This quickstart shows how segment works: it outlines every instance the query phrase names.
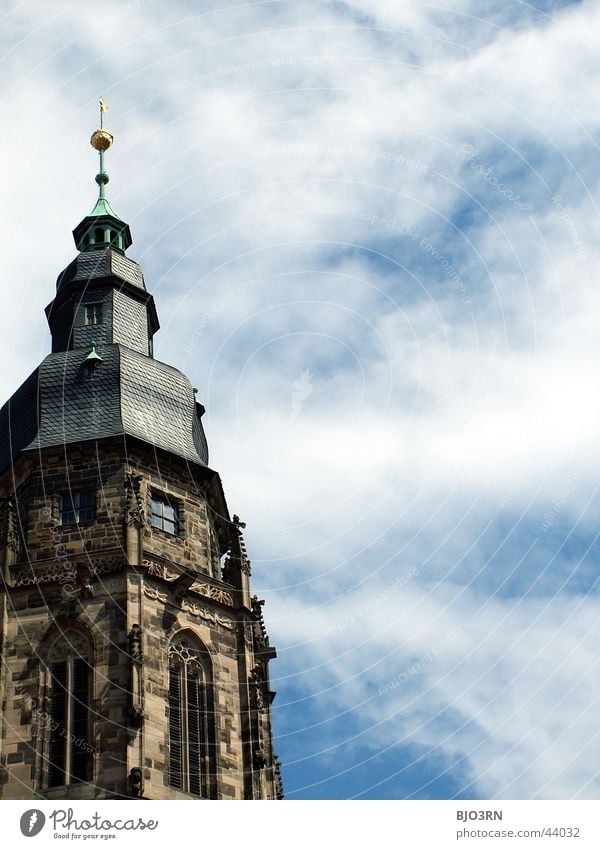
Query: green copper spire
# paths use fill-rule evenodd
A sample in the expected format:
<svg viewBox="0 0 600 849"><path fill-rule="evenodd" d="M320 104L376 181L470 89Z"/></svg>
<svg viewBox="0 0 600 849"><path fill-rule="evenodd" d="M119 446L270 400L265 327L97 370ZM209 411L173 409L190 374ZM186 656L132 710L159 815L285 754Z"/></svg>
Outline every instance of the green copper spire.
<svg viewBox="0 0 600 849"><path fill-rule="evenodd" d="M93 133L90 140L92 147L99 152L99 171L95 178L99 188L98 198L93 209L74 231L74 236L77 248L81 251L102 250L111 249L123 253L131 245L132 241L128 225L118 218L108 201L105 194L105 188L109 181L109 176L105 170L104 159L104 154L113 145L113 135L103 128L103 116L108 108L104 100L100 97L100 128Z"/></svg>
<svg viewBox="0 0 600 849"><path fill-rule="evenodd" d="M95 180L99 187L99 194L98 199L94 208L89 216L109 215L117 217L105 196L105 187L109 181L109 176L106 172L104 166L104 154L112 145L114 140L112 134L103 129L103 115L109 109L104 101L101 97L99 101L100 111L100 129L95 131L91 137L90 144L99 152L99 173L96 175Z"/></svg>

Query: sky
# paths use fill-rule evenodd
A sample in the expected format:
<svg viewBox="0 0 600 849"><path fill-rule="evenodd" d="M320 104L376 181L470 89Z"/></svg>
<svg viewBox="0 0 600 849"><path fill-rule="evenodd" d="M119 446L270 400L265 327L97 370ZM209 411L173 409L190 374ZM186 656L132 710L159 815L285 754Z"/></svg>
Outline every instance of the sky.
<svg viewBox="0 0 600 849"><path fill-rule="evenodd" d="M600 444L598 298L600 163L600 7L592 2L496 0L266 0L259 2L128 0L91 4L76 0L0 2L3 284L0 288L1 398L8 398L50 349L43 307L52 299L56 276L75 255L71 231L95 204L97 156L89 145L100 95L110 106L104 122L116 139L107 159L110 204L131 227L134 243L127 255L141 263L161 321L154 355L187 373L205 406L211 465L220 471L230 508L245 521L255 592L266 599L265 618L279 657L271 663L276 740L288 799L510 799L599 798L600 788L598 536Z"/></svg>

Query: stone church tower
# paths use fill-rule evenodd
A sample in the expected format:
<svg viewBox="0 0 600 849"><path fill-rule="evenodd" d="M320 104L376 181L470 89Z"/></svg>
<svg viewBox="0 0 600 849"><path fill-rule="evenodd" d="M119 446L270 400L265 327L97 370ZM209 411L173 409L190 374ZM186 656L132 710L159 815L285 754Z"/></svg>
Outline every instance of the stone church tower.
<svg viewBox="0 0 600 849"><path fill-rule="evenodd" d="M202 420L204 409L188 379L175 368L153 359L153 337L160 326L153 298L147 291L140 265L125 255L132 242L129 226L117 217L105 196L104 154L113 138L104 128L93 133L92 144L100 154L99 197L93 211L73 230L78 255L58 277L55 297L46 309L53 349L0 411L0 549L2 568L0 626L0 799L282 799L279 764L273 752L268 661L276 655L265 630L261 601L250 593L250 569L239 519L229 514L219 475L210 467Z"/></svg>

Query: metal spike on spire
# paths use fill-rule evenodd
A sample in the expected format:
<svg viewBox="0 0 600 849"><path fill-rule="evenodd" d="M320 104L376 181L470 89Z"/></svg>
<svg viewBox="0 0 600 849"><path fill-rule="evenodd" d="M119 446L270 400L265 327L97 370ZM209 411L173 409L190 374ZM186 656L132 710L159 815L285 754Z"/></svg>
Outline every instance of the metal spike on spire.
<svg viewBox="0 0 600 849"><path fill-rule="evenodd" d="M91 214L94 215L105 213L114 215L105 196L105 187L109 181L109 175L105 172L104 165L104 154L112 145L114 140L112 134L103 128L103 114L108 111L108 106L102 97L99 98L100 121L100 128L93 133L90 140L91 146L99 152L99 171L95 178L95 180L99 187L99 193L98 200L94 209Z"/></svg>
<svg viewBox="0 0 600 849"><path fill-rule="evenodd" d="M100 127L102 130L103 126L103 114L108 111L108 107L106 103L102 97L99 98L100 118Z"/></svg>

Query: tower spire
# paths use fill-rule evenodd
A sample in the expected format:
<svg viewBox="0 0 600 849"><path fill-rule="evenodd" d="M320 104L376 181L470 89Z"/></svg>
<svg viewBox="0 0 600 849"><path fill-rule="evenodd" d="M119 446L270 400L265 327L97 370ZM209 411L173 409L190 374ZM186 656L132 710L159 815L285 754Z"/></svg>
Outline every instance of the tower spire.
<svg viewBox="0 0 600 849"><path fill-rule="evenodd" d="M114 141L113 135L103 128L103 114L108 111L108 107L103 98L99 98L100 122L100 128L93 133L90 140L92 147L99 152L99 171L95 178L95 180L99 187L99 195L95 206L90 215L95 215L108 214L116 217L105 195L105 187L109 181L109 175L106 173L104 165L104 154L112 145Z"/></svg>
<svg viewBox="0 0 600 849"><path fill-rule="evenodd" d="M131 245L131 237L128 226L115 213L106 197L105 188L109 181L109 175L105 170L104 155L111 147L114 140L112 134L103 127L103 117L108 108L106 103L101 97L99 101L100 119L100 128L94 131L90 140L90 145L99 153L99 170L95 178L99 188L98 198L93 209L74 231L74 235L77 247L81 251L104 249L109 247L122 253Z"/></svg>

